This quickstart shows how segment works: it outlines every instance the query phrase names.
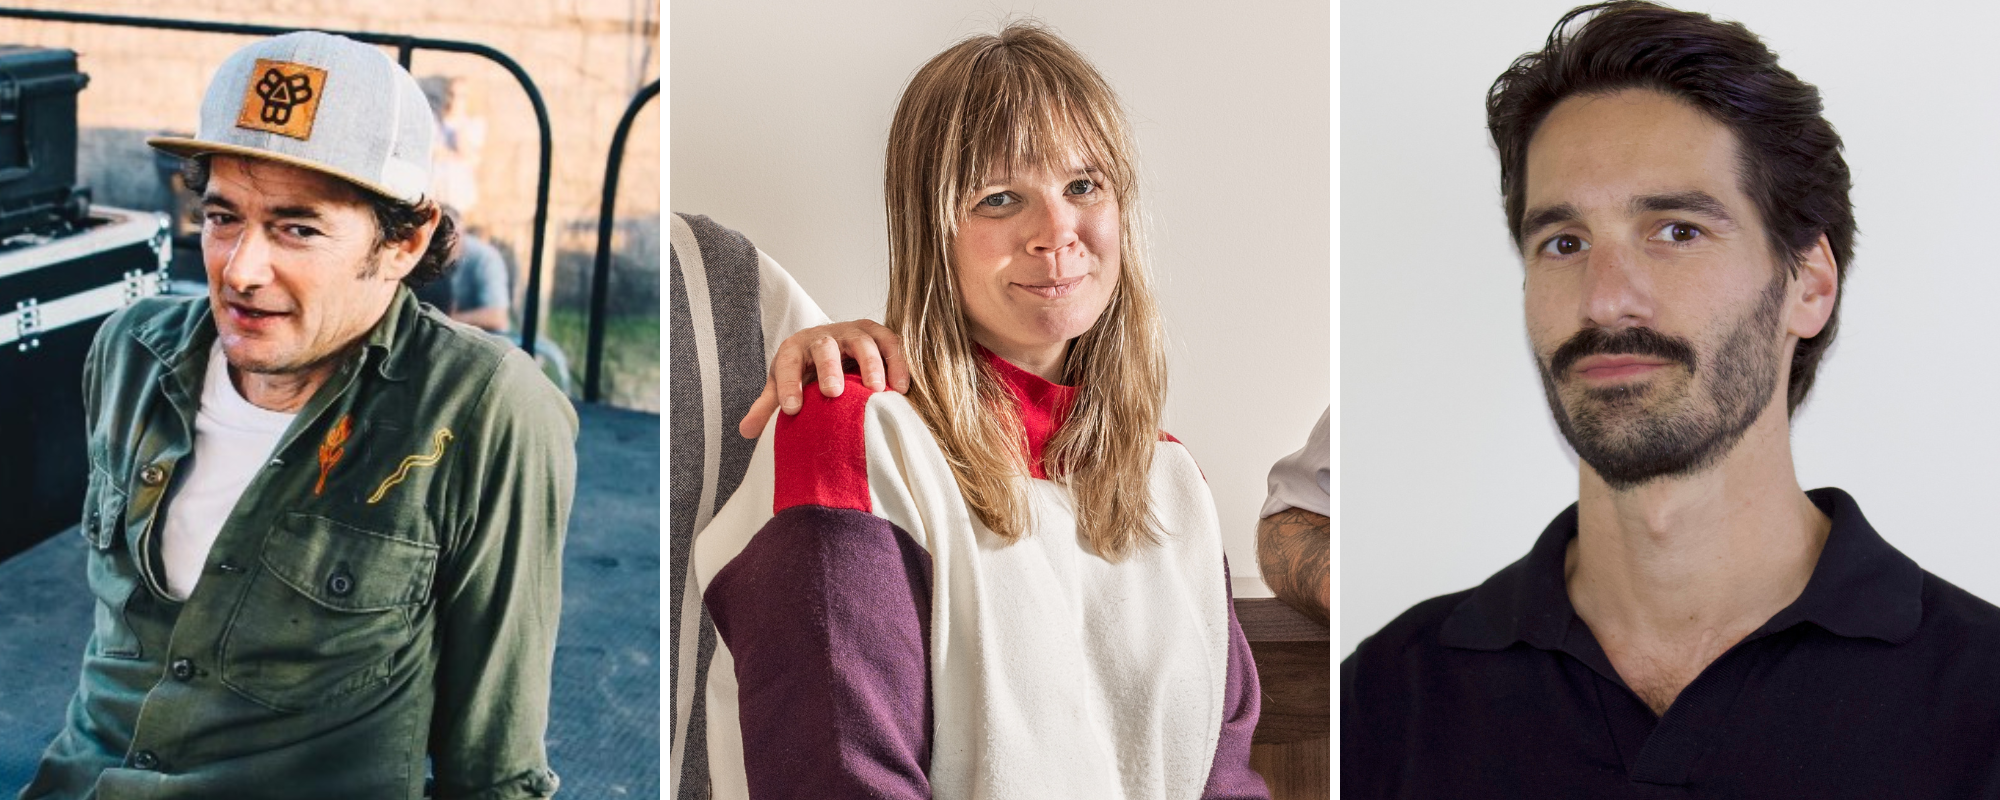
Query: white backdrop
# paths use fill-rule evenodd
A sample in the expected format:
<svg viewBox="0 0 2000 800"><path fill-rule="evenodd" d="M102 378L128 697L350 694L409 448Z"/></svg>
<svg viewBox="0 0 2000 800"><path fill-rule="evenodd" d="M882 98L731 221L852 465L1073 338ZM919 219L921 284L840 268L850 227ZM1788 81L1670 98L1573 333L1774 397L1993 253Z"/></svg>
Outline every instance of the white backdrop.
<svg viewBox="0 0 2000 800"><path fill-rule="evenodd" d="M886 132L904 82L924 61L967 34L995 31L1011 13L1037 16L1091 59L1124 101L1138 139L1151 227L1152 260L1170 337L1171 388L1164 427L1191 449L1214 491L1233 572L1255 576L1254 529L1271 463L1300 446L1329 399L1329 6L1322 0L1238 2L1222 10L1210 3L1113 0L1056 4L897 0L860 3L770 2L675 1L670 8L670 206L738 229L788 269L833 319L882 318L888 273L881 187Z"/></svg>
<svg viewBox="0 0 2000 800"><path fill-rule="evenodd" d="M1574 462L1549 418L1522 327L1521 265L1505 232L1496 158L1484 129L1483 93L1515 56L1537 48L1571 2L1464 3L1344 4L1341 22L1341 498L1341 654L1422 599L1471 587L1523 555L1548 521L1577 497ZM1984 494L1999 473L1988 454L2000 446L1986 298L2000 292L2000 269L1990 243L2000 211L1999 51L1990 45L2000 8L1960 2L1947 13L1892 13L1873 3L1735 0L1682 7L1743 22L1781 55L1781 64L1822 90L1827 116L1844 138L1860 234L1847 282L1839 337L1792 429L1801 485L1841 487L1851 492L1884 538L1928 570L1989 600L2000 598L2000 545Z"/></svg>

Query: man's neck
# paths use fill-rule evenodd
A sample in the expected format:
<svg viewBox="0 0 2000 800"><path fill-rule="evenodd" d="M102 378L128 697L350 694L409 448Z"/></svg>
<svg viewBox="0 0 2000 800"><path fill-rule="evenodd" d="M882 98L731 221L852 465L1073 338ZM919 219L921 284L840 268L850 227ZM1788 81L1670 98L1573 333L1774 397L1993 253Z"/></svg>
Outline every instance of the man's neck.
<svg viewBox="0 0 2000 800"><path fill-rule="evenodd" d="M282 372L260 373L241 370L231 363L228 373L229 378L240 395L253 405L266 410L283 413L297 413L334 374L344 360L362 347L372 331L382 324L397 300L397 289L393 286L380 295L370 324L346 340L345 344L328 355L305 367Z"/></svg>
<svg viewBox="0 0 2000 800"><path fill-rule="evenodd" d="M237 390L247 402L265 410L283 413L297 413L327 381L335 370L335 361L330 359L298 372L278 373L255 373L239 370L233 365L229 367L229 375Z"/></svg>
<svg viewBox="0 0 2000 800"><path fill-rule="evenodd" d="M1769 409L1720 462L1698 474L1654 481L1625 490L1614 490L1585 464L1580 472L1579 536L1570 543L1565 577L1572 603L1627 682L1658 712L1706 665L1799 597L1809 579L1832 524L1798 487L1790 454L1788 421L1782 405Z"/></svg>

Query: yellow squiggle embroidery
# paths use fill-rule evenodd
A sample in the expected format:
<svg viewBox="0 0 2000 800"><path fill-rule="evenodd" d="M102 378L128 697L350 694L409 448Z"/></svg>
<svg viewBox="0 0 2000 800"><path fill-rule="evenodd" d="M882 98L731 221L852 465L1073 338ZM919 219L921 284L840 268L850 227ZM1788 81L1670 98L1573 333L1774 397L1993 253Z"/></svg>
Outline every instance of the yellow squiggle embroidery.
<svg viewBox="0 0 2000 800"><path fill-rule="evenodd" d="M412 455L403 459L397 471L380 485L368 500L367 504L377 504L389 489L405 480L412 468L420 466L426 467L435 466L442 457L446 444L454 437L448 428L440 428L435 433L433 439L433 451L427 455Z"/></svg>

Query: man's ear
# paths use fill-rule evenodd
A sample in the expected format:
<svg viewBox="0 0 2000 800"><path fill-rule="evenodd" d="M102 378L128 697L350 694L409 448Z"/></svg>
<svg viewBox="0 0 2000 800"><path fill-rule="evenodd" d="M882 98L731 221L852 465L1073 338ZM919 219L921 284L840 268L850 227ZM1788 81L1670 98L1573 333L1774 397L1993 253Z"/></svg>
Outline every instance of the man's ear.
<svg viewBox="0 0 2000 800"><path fill-rule="evenodd" d="M389 281L400 281L415 269L428 249L442 217L441 208L432 202L427 208L429 219L417 227L410 236L403 240L387 242L380 256L381 260L377 275Z"/></svg>
<svg viewBox="0 0 2000 800"><path fill-rule="evenodd" d="M1800 253L1788 311L1787 331L1801 339L1812 338L1824 329L1834 310L1839 289L1838 269L1828 238L1822 233L1815 243Z"/></svg>

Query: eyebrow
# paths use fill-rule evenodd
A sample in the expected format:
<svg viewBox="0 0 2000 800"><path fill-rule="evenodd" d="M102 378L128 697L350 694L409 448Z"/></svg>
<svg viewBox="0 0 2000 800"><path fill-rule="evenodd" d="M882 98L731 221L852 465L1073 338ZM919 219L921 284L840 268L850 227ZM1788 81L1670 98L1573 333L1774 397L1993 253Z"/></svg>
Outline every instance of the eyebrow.
<svg viewBox="0 0 2000 800"><path fill-rule="evenodd" d="M1524 239L1533 232L1554 224L1573 222L1581 218L1581 214L1573 204L1563 203L1534 209L1524 216L1517 238Z"/></svg>
<svg viewBox="0 0 2000 800"><path fill-rule="evenodd" d="M1705 191L1690 190L1682 192L1641 196L1631 199L1629 206L1632 214L1678 211L1703 215L1733 226L1735 221L1722 202ZM1575 222L1581 218L1581 212L1571 203L1562 203L1535 209L1524 215L1518 237L1525 240L1530 233L1555 224Z"/></svg>
<svg viewBox="0 0 2000 800"><path fill-rule="evenodd" d="M1634 213L1680 211L1707 216L1722 222L1734 224L1734 220L1728 212L1722 202L1704 191L1692 190L1676 193L1641 196L1630 201Z"/></svg>
<svg viewBox="0 0 2000 800"><path fill-rule="evenodd" d="M324 216L318 208L304 205L289 205L272 208L271 212L274 218L279 219L323 220ZM211 194L202 196L201 202L203 207L217 207L232 213L240 213L239 206L225 197Z"/></svg>
<svg viewBox="0 0 2000 800"><path fill-rule="evenodd" d="M272 209L273 216L278 219L299 219L318 220L323 218L322 213L315 207L295 205L291 206L280 206Z"/></svg>

